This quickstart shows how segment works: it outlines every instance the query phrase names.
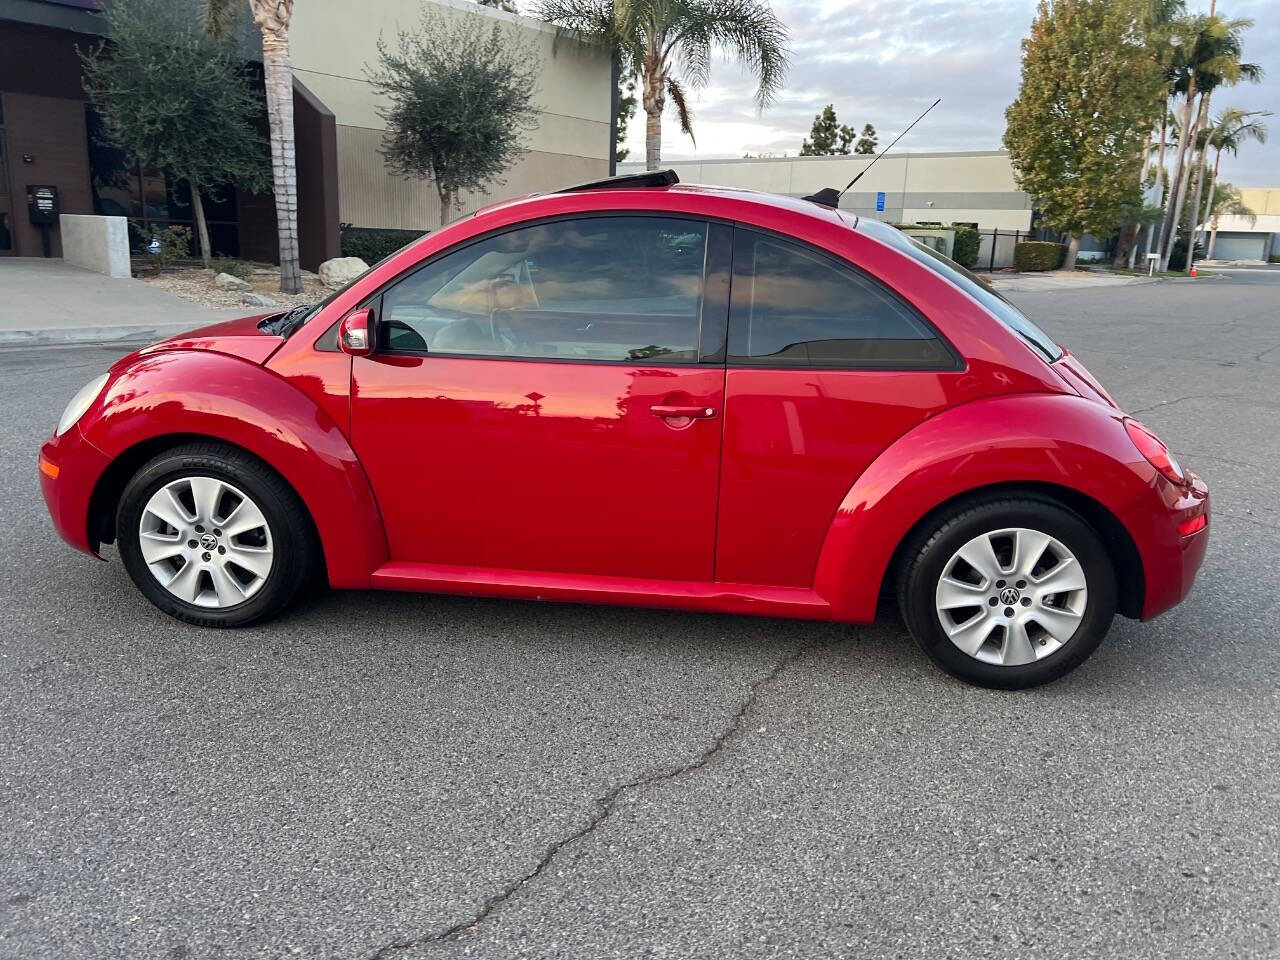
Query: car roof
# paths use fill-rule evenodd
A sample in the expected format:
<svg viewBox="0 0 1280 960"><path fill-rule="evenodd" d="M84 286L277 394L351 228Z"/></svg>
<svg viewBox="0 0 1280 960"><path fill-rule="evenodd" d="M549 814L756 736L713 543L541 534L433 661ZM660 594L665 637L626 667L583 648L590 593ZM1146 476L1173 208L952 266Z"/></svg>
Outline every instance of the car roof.
<svg viewBox="0 0 1280 960"><path fill-rule="evenodd" d="M723 186L680 182L660 185L633 185L629 183L630 177L622 177L496 202L476 210L475 216L480 217L502 210L523 220L522 212L532 219L558 206L558 202L571 197L580 202L574 204L581 210L581 200L590 197L590 206L604 210L609 209L645 207L652 204L653 209L688 209L691 205L688 201L723 201L798 214L826 223L835 223L847 227L855 227L859 219L856 214L846 213L797 197ZM518 207L529 210L517 212Z"/></svg>

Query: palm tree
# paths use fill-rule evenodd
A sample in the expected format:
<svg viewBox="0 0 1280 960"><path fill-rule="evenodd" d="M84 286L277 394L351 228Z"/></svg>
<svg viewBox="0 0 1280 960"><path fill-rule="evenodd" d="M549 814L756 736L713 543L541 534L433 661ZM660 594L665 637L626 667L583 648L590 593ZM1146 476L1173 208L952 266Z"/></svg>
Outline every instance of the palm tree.
<svg viewBox="0 0 1280 960"><path fill-rule="evenodd" d="M247 0L255 25L262 34L264 77L279 245L281 293L295 294L302 292L297 223L297 182L293 114L293 91L289 36L294 0ZM244 0L206 0L205 15L206 28L214 35L225 33L235 20L237 9Z"/></svg>
<svg viewBox="0 0 1280 960"><path fill-rule="evenodd" d="M1256 214L1244 203L1239 190L1229 183L1224 182L1219 186L1215 194L1211 192L1211 202L1205 217L1210 226L1210 236L1206 258L1211 260L1218 230L1219 216L1224 215L1236 215L1245 217L1251 226L1256 223Z"/></svg>
<svg viewBox="0 0 1280 960"><path fill-rule="evenodd" d="M1267 128L1260 118L1272 116L1270 111L1245 111L1236 107L1227 107L1210 128L1202 133L1200 140L1200 150L1202 171L1207 161L1208 150L1213 149L1215 153L1212 173L1209 179L1209 194L1204 209L1195 204L1192 222L1192 241L1188 249L1194 251L1195 244L1199 237L1201 226L1209 217L1211 211L1215 211L1214 197L1218 184L1220 159L1223 152L1227 151L1236 156L1241 145L1251 139L1265 145L1267 138Z"/></svg>
<svg viewBox="0 0 1280 960"><path fill-rule="evenodd" d="M1233 85L1242 79L1259 80L1262 72L1258 65L1241 63L1242 43L1240 34L1254 23L1248 19L1224 20L1213 14L1181 20L1177 27L1173 70L1176 77L1173 89L1185 97L1170 194L1171 212L1166 219L1162 240L1160 268L1166 269L1178 231L1192 174L1192 148L1199 132L1206 124L1211 94L1219 85ZM1196 209L1197 200L1190 209Z"/></svg>
<svg viewBox="0 0 1280 960"><path fill-rule="evenodd" d="M682 132L694 139L686 87L699 88L708 81L712 52L725 49L745 64L759 82L755 98L760 110L768 105L780 87L787 65L787 31L764 0L543 0L541 18L610 45L620 58L625 75L638 77L642 86L642 101L646 114L646 168L653 171L660 165L661 117L669 96L675 107Z"/></svg>

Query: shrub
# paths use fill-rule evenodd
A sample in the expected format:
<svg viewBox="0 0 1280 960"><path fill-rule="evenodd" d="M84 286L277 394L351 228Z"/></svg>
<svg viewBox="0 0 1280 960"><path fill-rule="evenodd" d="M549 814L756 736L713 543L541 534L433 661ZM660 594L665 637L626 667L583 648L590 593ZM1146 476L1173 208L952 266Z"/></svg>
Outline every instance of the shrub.
<svg viewBox="0 0 1280 960"><path fill-rule="evenodd" d="M371 266L378 262L424 234L420 231L379 229L347 228L341 232L340 245L342 257L358 257Z"/></svg>
<svg viewBox="0 0 1280 960"><path fill-rule="evenodd" d="M1171 252L1168 267L1169 271L1180 271L1186 269L1188 238L1184 233L1176 239ZM1196 242L1194 257L1199 260L1204 257L1204 248L1202 243Z"/></svg>
<svg viewBox="0 0 1280 960"><path fill-rule="evenodd" d="M1022 272L1055 270L1063 263L1067 247L1063 244L1037 241L1024 241L1016 244L1014 250L1013 265L1016 270Z"/></svg>
<svg viewBox="0 0 1280 960"><path fill-rule="evenodd" d="M218 257L213 260L212 268L215 273L226 273L239 279L249 281L252 277L254 268L251 264L228 257Z"/></svg>
<svg viewBox="0 0 1280 960"><path fill-rule="evenodd" d="M148 237L140 230L144 243L144 247L148 252L147 260L156 274L163 272L179 260L191 258L191 249L192 231L188 227L174 225L161 230L153 230ZM151 237L158 241L158 251L151 252L149 246Z"/></svg>
<svg viewBox="0 0 1280 960"><path fill-rule="evenodd" d="M979 254L981 237L978 230L965 225L953 224L952 228L955 232L952 259L965 268L971 269L976 265Z"/></svg>

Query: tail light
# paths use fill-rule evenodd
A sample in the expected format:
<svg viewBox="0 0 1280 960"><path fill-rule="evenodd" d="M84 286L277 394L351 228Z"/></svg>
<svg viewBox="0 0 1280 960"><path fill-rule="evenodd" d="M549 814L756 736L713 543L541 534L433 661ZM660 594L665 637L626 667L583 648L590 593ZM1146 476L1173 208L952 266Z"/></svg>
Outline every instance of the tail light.
<svg viewBox="0 0 1280 960"><path fill-rule="evenodd" d="M1184 471L1167 446L1157 436L1141 423L1131 418L1125 418L1124 425L1129 437L1143 457L1166 479L1178 485L1185 485L1187 481Z"/></svg>

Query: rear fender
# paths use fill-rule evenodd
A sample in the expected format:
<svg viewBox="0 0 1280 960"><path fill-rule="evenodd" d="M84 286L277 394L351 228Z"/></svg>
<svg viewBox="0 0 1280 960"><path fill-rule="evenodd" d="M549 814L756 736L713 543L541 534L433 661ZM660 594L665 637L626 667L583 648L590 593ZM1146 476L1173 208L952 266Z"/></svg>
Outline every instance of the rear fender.
<svg viewBox="0 0 1280 960"><path fill-rule="evenodd" d="M166 436L215 438L246 449L277 470L300 496L313 519L322 544L330 583L336 588L368 588L371 572L388 559L383 525L367 478L344 435L325 412L294 386L255 363L208 351L173 351L144 356L116 366L102 396L79 425L87 441L113 461L134 447Z"/></svg>
<svg viewBox="0 0 1280 960"><path fill-rule="evenodd" d="M1152 494L1156 474L1128 440L1118 412L1088 399L1062 394L1027 394L983 399L949 409L919 425L892 444L862 474L841 503L821 548L813 588L830 603L835 619L866 623L874 618L882 584L898 546L915 525L933 509L955 497L986 487L1021 483L1063 486L1091 498L1110 510L1140 547L1168 535L1168 518L1159 514L1160 499Z"/></svg>

